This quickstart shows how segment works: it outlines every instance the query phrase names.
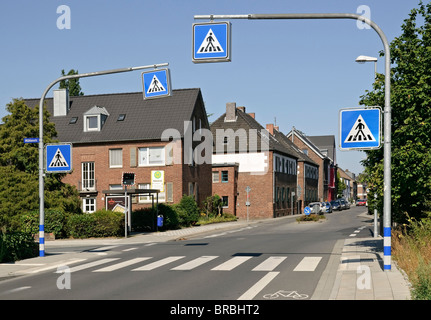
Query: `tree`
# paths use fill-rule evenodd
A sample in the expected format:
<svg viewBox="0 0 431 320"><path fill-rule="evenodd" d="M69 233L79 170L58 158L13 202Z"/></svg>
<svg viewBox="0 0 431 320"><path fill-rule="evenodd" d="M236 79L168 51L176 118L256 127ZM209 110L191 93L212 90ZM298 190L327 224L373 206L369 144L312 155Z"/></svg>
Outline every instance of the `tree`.
<svg viewBox="0 0 431 320"><path fill-rule="evenodd" d="M405 213L418 219L425 217L425 212L431 210L431 108L431 43L431 4L424 5L421 1L418 8L412 9L408 19L404 20L402 27L402 34L391 42L390 47L392 68L391 73L392 145L392 162L391 166L392 174L392 204L393 222L404 222L406 218ZM367 158L363 160L371 192L379 194L379 212L382 212L383 182L383 148L367 152ZM374 91L367 93L361 97L360 103L366 105L384 105L384 76L380 73L373 84ZM423 21L419 27L418 21ZM383 51L379 55L384 56Z"/></svg>
<svg viewBox="0 0 431 320"><path fill-rule="evenodd" d="M38 175L39 165L37 144L24 144L23 139L27 137L38 137L39 133L38 122L38 105L30 109L23 100L15 99L5 107L10 113L2 119L3 123L0 128L0 228L16 229L20 215L39 208L38 183ZM76 212L80 210L79 195L75 187L60 182L64 174L48 174L45 179L45 207L59 209L65 212ZM43 114L44 122L44 143L52 143L56 134L55 125L49 121L49 114L45 109Z"/></svg>
<svg viewBox="0 0 431 320"><path fill-rule="evenodd" d="M62 89L67 88L69 91L69 95L72 96L82 96L85 94L81 91L81 87L79 83L79 78L74 78L76 79L61 80L60 83L59 88ZM68 73L67 75L74 75L78 74L78 70L71 69ZM66 75L64 70L61 71L63 77Z"/></svg>

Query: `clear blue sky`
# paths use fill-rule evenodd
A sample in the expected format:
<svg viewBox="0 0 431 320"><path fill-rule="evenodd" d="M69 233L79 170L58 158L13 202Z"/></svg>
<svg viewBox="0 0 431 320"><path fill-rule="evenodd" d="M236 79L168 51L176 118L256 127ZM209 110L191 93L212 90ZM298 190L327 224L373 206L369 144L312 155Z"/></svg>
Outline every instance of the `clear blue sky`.
<svg viewBox="0 0 431 320"><path fill-rule="evenodd" d="M358 55L378 56L383 47L377 33L371 29L358 28L355 20L232 20L232 63L192 64L192 25L196 14L307 13L358 13L358 6L367 5L372 19L381 27L390 41L401 34L401 26L413 7L417 7L419 0L309 0L299 1L277 0L167 0L163 1L137 0L114 1L110 0L21 0L0 2L0 71L0 119L7 114L5 107L14 97L39 98L47 85L61 75L61 70L78 69L79 73L168 62L171 73L173 89L188 88L201 88L208 113L214 114L209 121L213 121L225 111L226 102L236 102L238 106L246 106L247 112L256 112L256 119L264 126L275 121L282 132L287 133L293 126L309 135L335 135L338 146L338 117L340 109L357 107L360 96L372 87L374 63L360 64L354 62ZM86 96L92 94L142 91L140 71L83 79L79 81ZM337 148L337 161L340 167L359 174L362 170L359 161L365 157L363 152L341 151ZM68 5L71 11L71 29L57 29L57 8L61 5ZM378 73L384 73L384 60L379 58L377 69Z"/></svg>

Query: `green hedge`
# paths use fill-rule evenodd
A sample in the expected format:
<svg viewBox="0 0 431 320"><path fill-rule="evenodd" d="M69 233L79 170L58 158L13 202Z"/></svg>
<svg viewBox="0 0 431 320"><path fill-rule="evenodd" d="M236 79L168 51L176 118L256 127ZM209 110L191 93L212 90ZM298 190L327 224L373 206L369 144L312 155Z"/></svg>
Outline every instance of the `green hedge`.
<svg viewBox="0 0 431 320"><path fill-rule="evenodd" d="M92 213L79 214L70 216L66 226L67 232L70 237L77 238L100 237L115 237L124 235L124 214L119 212L115 212L103 209Z"/></svg>
<svg viewBox="0 0 431 320"><path fill-rule="evenodd" d="M0 262L10 262L20 260L37 256L38 250L38 246L31 234L22 232L18 232L4 233L0 232Z"/></svg>

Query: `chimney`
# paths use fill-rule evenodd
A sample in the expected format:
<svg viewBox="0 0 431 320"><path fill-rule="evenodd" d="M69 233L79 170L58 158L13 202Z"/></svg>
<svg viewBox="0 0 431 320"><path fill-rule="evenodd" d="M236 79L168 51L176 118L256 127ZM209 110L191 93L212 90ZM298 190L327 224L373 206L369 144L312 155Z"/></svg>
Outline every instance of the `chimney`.
<svg viewBox="0 0 431 320"><path fill-rule="evenodd" d="M232 103L226 103L226 111L225 122L231 122L236 121L236 103L234 102L230 102Z"/></svg>
<svg viewBox="0 0 431 320"><path fill-rule="evenodd" d="M272 124L268 124L267 123L266 128L272 136L273 134L274 136L274 125Z"/></svg>
<svg viewBox="0 0 431 320"><path fill-rule="evenodd" d="M236 109L240 110L245 113L246 111L244 110L246 110L245 106L236 107L238 108Z"/></svg>
<svg viewBox="0 0 431 320"><path fill-rule="evenodd" d="M252 117L254 120L255 118L255 113L248 113L248 115Z"/></svg>
<svg viewBox="0 0 431 320"><path fill-rule="evenodd" d="M279 126L274 126L274 129L278 131L279 131Z"/></svg>
<svg viewBox="0 0 431 320"><path fill-rule="evenodd" d="M59 116L66 116L69 110L69 94L68 89L55 89L57 90L53 90L53 115L54 117Z"/></svg>

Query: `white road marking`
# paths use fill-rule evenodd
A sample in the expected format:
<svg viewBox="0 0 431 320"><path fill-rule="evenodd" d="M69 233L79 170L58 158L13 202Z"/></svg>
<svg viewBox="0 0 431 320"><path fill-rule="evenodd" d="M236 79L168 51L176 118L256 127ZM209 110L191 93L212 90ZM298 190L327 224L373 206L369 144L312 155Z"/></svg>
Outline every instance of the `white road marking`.
<svg viewBox="0 0 431 320"><path fill-rule="evenodd" d="M260 264L253 269L252 271L273 271L280 263L284 261L287 257L283 256L273 256L268 258Z"/></svg>
<svg viewBox="0 0 431 320"><path fill-rule="evenodd" d="M267 274L261 279L242 295L237 299L239 300L251 300L261 291L280 273L278 272L270 272Z"/></svg>
<svg viewBox="0 0 431 320"><path fill-rule="evenodd" d="M171 256L149 264L143 266L132 270L133 271L149 271L165 265L183 258L186 256Z"/></svg>
<svg viewBox="0 0 431 320"><path fill-rule="evenodd" d="M95 272L108 272L120 269L128 266L134 264L150 259L152 258L150 257L139 257L141 258L136 258L132 259L103 268L96 270L92 271Z"/></svg>
<svg viewBox="0 0 431 320"><path fill-rule="evenodd" d="M172 270L190 270L195 268L212 260L216 258L218 258L218 256L202 256L200 257L195 259L191 261L176 267L171 269Z"/></svg>
<svg viewBox="0 0 431 320"><path fill-rule="evenodd" d="M253 257L249 256L236 256L238 257L234 257L223 263L218 266L217 266L210 270L226 271L230 271L236 267Z"/></svg>
<svg viewBox="0 0 431 320"><path fill-rule="evenodd" d="M105 258L107 259L103 259L95 261L81 265L71 268L70 270L71 274L73 272L79 271L96 266L106 263L114 261L120 259L118 258Z"/></svg>
<svg viewBox="0 0 431 320"><path fill-rule="evenodd" d="M322 258L323 257L304 257L301 261L295 268L293 271L314 271Z"/></svg>

